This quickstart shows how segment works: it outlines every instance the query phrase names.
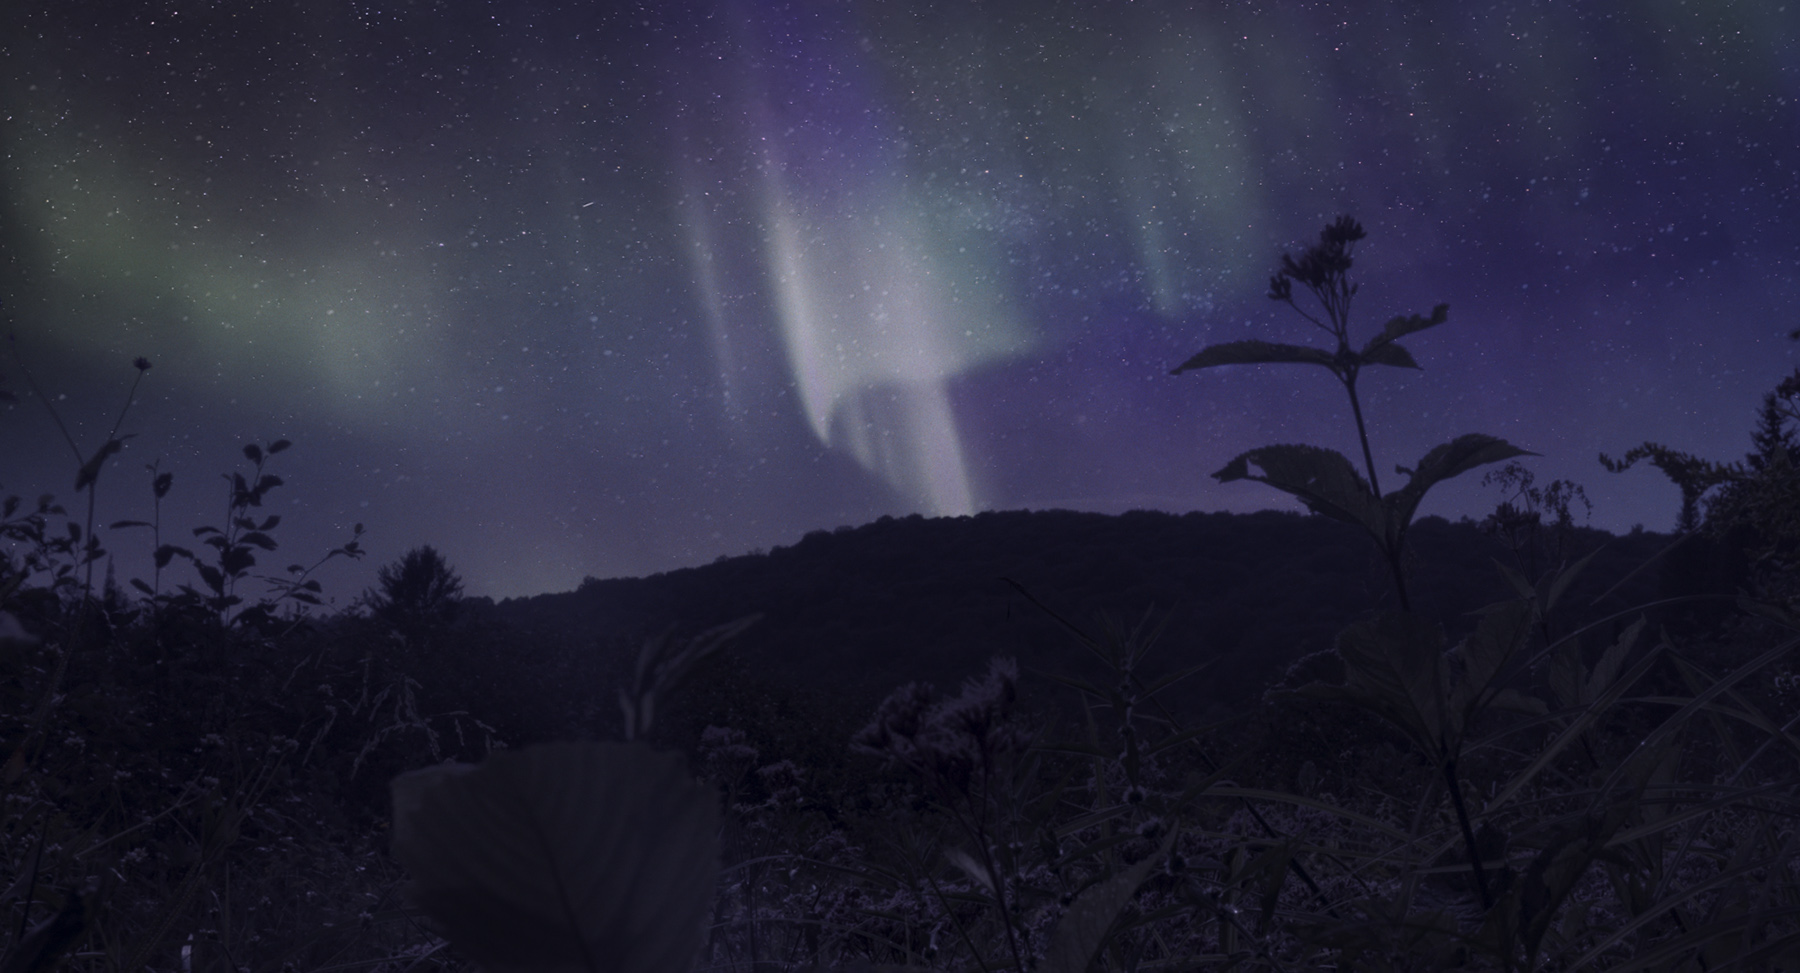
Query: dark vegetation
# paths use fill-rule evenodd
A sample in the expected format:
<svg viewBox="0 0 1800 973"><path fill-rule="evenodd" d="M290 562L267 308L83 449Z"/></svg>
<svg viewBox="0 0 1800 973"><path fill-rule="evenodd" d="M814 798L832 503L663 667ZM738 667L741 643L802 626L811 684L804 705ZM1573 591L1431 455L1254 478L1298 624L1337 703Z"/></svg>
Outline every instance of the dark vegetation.
<svg viewBox="0 0 1800 973"><path fill-rule="evenodd" d="M677 622L703 628L758 612L762 618L734 641L731 654L742 667L773 683L852 696L869 708L896 685L920 677L950 686L980 673L994 654L1013 656L1028 670L1087 673L1098 664L1024 593L1085 624L1105 615L1134 622L1146 613L1163 628L1153 664L1167 669L1213 659L1210 669L1168 692L1171 707L1192 717L1258 700L1262 689L1304 654L1329 649L1338 630L1391 597L1385 566L1356 528L1324 517L1278 512L1248 514L1132 512L1117 516L1061 511L1013 511L958 518L886 517L861 527L811 532L790 547L643 578L586 580L576 592L468 604L472 615L554 645L556 657L590 652L600 632L629 647ZM1476 611L1510 593L1493 562L1514 557L1506 541L1477 522L1424 518L1412 536L1414 556L1432 570L1415 572L1413 598L1455 636L1472 628ZM1668 535L1646 532L1616 538L1602 531L1572 526L1566 533L1570 553L1600 551L1574 595L1585 607L1669 543ZM1656 599L1659 575L1644 571L1587 611L1595 617Z"/></svg>
<svg viewBox="0 0 1800 973"><path fill-rule="evenodd" d="M502 602L464 598L454 568L427 546L388 564L351 610L323 614L313 565L278 561L281 519L262 510L290 444L247 445L219 524L100 523L96 493L128 438L120 421L90 453L70 439L78 504L6 499L0 533L0 970L169 970L681 969L697 947L702 969L1121 970L1800 969L1796 804L1800 677L1793 664L1800 509L1792 436L1800 373L1769 394L1743 462L1715 463L1647 443L1605 464L1619 472L1647 459L1684 491L1676 533L1612 536L1580 526L1587 500L1575 483L1536 484L1514 445L1472 433L1432 450L1383 492L1357 389L1368 366L1418 367L1399 339L1447 322L1447 309L1395 319L1360 349L1348 341L1351 253L1363 230L1345 217L1281 267L1270 290L1332 339L1328 349L1246 340L1204 349L1181 370L1265 361L1322 365L1346 388L1363 464L1315 446L1266 446L1230 460L1216 476L1259 481L1301 499L1313 515L999 513L947 520L904 518L807 536L791 547L643 579L590 580L575 592ZM1484 465L1498 500L1480 521L1414 517L1429 486ZM106 547L136 542L155 552L153 576L110 582ZM148 487L158 501L180 485L152 466ZM363 556L359 529L325 558Z"/></svg>

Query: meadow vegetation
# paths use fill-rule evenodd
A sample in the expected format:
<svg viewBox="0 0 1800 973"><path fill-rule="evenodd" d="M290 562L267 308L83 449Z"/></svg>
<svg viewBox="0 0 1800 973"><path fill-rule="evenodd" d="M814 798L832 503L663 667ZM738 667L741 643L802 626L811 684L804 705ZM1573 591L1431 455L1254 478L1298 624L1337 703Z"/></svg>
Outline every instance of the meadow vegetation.
<svg viewBox="0 0 1800 973"><path fill-rule="evenodd" d="M1154 970L1800 970L1798 783L1800 486L1794 455L1800 373L1769 393L1743 462L1711 462L1649 442L1603 463L1622 474L1645 459L1683 488L1677 535L1596 592L1592 575L1618 544L1577 524L1586 494L1565 480L1539 487L1513 444L1472 432L1427 452L1384 493L1357 386L1367 366L1418 367L1400 339L1447 323L1448 309L1394 318L1360 347L1349 341L1352 255L1363 228L1343 217L1280 267L1269 292L1328 335L1329 348L1245 340L1206 348L1176 371L1266 362L1322 365L1345 387L1363 464L1317 446L1269 445L1233 458L1214 476L1264 482L1367 537L1379 571L1365 611L1230 712L1170 705L1225 661L1170 652L1150 604L1128 614L1072 612L1019 579L1010 591L1086 663L1036 670L997 652L958 685L900 682L872 706L747 665L733 650L762 624L754 614L644 633L587 632L579 648L472 608L452 567L429 546L406 553L345 611L323 612L315 561L272 570L282 521L262 510L290 444L246 445L218 523L172 531L159 521L99 523L95 492L129 437L121 419L91 452L69 439L80 505L6 498L0 537L0 971L625 970L1149 971ZM1502 498L1483 521L1503 595L1468 619L1429 616L1420 577L1433 569L1414 513L1432 485L1484 466ZM154 573L118 584L105 572L108 546L148 540ZM1635 605L1608 600L1650 577L1655 595ZM364 557L361 527L324 559ZM178 485L152 465L148 486L157 502Z"/></svg>

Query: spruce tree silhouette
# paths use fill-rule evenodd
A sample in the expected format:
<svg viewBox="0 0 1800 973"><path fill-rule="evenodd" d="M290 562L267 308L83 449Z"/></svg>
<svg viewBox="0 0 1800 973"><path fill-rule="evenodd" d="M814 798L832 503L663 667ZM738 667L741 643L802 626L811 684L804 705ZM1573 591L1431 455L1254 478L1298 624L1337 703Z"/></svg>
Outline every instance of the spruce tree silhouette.
<svg viewBox="0 0 1800 973"><path fill-rule="evenodd" d="M374 616L390 625L410 649L418 649L439 629L453 620L458 612L463 588L461 579L442 556L429 544L409 550L399 561L379 568L377 576L379 590L369 593L368 602Z"/></svg>

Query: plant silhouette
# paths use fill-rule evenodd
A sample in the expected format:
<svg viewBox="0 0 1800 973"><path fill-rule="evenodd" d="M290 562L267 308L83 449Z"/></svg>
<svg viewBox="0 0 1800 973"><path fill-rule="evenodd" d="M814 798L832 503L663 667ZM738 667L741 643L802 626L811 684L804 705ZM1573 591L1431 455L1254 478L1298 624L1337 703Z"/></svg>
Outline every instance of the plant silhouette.
<svg viewBox="0 0 1800 973"><path fill-rule="evenodd" d="M436 632L456 618L463 589L462 580L440 553L429 544L410 549L399 561L379 568L377 573L378 587L367 594L365 599L376 618L389 625L409 649L417 650Z"/></svg>
<svg viewBox="0 0 1800 973"><path fill-rule="evenodd" d="M1278 272L1270 280L1269 298L1286 304L1334 341L1330 349L1257 340L1242 340L1209 346L1172 370L1171 374L1223 365L1301 363L1325 366L1343 386L1348 396L1363 456L1366 479L1341 452L1307 445L1272 445L1242 453L1212 475L1222 483L1244 478L1259 481L1295 496L1313 512L1361 526L1375 539L1391 571L1401 609L1411 610L1402 562L1408 528L1425 493L1434 485L1473 468L1531 453L1496 437L1471 432L1432 449L1412 468L1395 467L1409 482L1391 495L1382 494L1357 387L1362 370L1370 364L1419 369L1412 355L1397 339L1444 323L1448 318L1448 304L1438 304L1429 315L1395 316L1359 350L1352 347L1348 334L1351 303L1360 286L1349 281L1354 244L1367 236L1363 226L1345 214L1323 228L1319 242L1294 255L1283 254ZM1307 311L1293 298L1295 281L1313 295L1323 315Z"/></svg>

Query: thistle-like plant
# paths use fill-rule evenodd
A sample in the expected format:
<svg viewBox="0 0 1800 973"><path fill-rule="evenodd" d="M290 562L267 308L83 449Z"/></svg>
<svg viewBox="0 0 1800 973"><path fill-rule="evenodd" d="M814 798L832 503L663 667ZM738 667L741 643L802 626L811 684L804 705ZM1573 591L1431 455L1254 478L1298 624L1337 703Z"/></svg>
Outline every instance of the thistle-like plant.
<svg viewBox="0 0 1800 973"><path fill-rule="evenodd" d="M1371 364L1418 369L1418 364L1398 339L1446 322L1449 306L1439 303L1429 315L1395 316L1359 350L1352 346L1348 333L1351 302L1359 287L1348 280L1355 243L1367 236L1362 226L1346 214L1322 229L1319 242L1298 255L1283 254L1279 271L1270 279L1269 298L1286 304L1335 342L1330 349L1257 340L1241 340L1209 346L1174 369L1171 374L1208 367L1245 364L1302 363L1326 367L1343 386L1348 396L1364 461L1366 479L1348 458L1331 449L1304 445L1273 445L1246 451L1212 475L1221 482L1251 478L1297 497L1310 511L1364 527L1374 539L1390 567L1401 609L1410 610L1402 562L1407 532L1420 501L1432 486L1475 467L1531 453L1492 436L1471 432L1432 449L1412 468L1395 467L1409 481L1394 493L1382 494L1357 387L1362 370ZM1320 313L1310 312L1294 300L1295 281L1312 294L1320 306Z"/></svg>

